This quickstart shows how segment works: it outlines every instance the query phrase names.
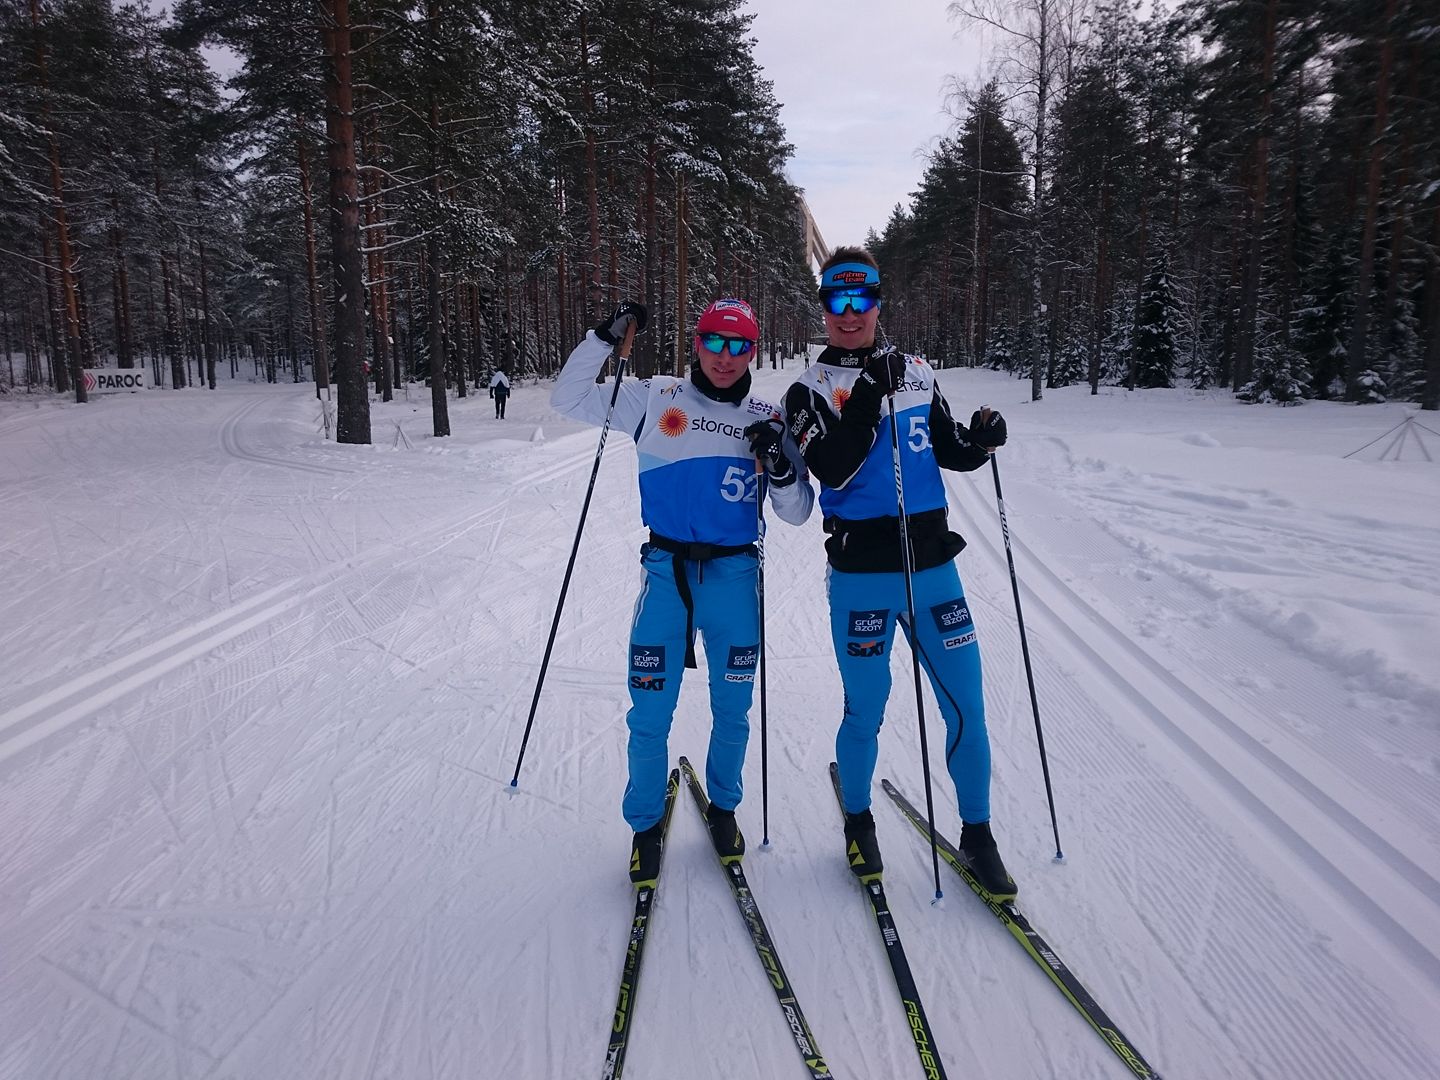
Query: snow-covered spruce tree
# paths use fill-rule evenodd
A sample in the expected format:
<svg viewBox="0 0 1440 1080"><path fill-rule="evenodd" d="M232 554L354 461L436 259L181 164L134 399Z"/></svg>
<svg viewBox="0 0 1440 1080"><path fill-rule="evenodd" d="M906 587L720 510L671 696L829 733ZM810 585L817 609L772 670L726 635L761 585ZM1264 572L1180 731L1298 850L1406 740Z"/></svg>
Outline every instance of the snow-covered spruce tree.
<svg viewBox="0 0 1440 1080"><path fill-rule="evenodd" d="M1111 385L1130 385L1133 335L1132 314L1128 305L1122 301L1110 310L1107 321L1108 331L1102 339L1100 349L1100 382ZM1126 290L1117 289L1117 295L1123 295Z"/></svg>
<svg viewBox="0 0 1440 1080"><path fill-rule="evenodd" d="M1285 339L1276 320L1262 313L1258 328L1253 376L1236 394L1241 400L1262 404L1297 405L1303 403L1309 373L1303 356Z"/></svg>
<svg viewBox="0 0 1440 1080"><path fill-rule="evenodd" d="M1178 312L1174 287L1169 272L1168 260L1163 255L1146 277L1139 302L1132 340L1135 385L1144 388L1167 388L1173 386L1176 366L1176 327Z"/></svg>
<svg viewBox="0 0 1440 1080"><path fill-rule="evenodd" d="M1077 333L1066 338L1059 348L1057 359L1050 383L1051 387L1062 387L1086 381L1090 367L1090 343L1084 339L1082 325L1077 325Z"/></svg>
<svg viewBox="0 0 1440 1080"><path fill-rule="evenodd" d="M1013 347L1013 335L1008 322L1003 320L991 326L982 361L985 367L999 371L1014 372L1017 361Z"/></svg>

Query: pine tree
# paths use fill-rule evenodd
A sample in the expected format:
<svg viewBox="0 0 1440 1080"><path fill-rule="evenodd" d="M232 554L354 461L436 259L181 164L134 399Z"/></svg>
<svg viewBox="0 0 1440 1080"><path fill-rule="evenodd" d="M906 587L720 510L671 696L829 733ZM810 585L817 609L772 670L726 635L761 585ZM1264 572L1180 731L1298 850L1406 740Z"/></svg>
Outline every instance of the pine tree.
<svg viewBox="0 0 1440 1080"><path fill-rule="evenodd" d="M1176 327L1178 314L1175 293L1167 261L1163 256L1146 277L1139 302L1133 337L1133 361L1136 385L1145 388L1167 388L1173 386L1177 358Z"/></svg>

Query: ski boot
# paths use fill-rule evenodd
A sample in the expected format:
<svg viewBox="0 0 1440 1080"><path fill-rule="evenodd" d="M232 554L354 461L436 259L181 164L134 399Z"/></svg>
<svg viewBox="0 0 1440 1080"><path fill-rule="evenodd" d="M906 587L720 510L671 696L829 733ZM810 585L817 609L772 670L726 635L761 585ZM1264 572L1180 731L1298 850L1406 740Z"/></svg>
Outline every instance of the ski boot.
<svg viewBox="0 0 1440 1080"><path fill-rule="evenodd" d="M745 850L745 841L737 823L734 810L722 810L711 802L706 811L706 819L715 849L723 866L740 860Z"/></svg>
<svg viewBox="0 0 1440 1080"><path fill-rule="evenodd" d="M846 857L851 870L863 882L880 878L883 867L876 837L875 825L872 812L868 808L859 813L845 813L844 835L846 842Z"/></svg>
<svg viewBox="0 0 1440 1080"><path fill-rule="evenodd" d="M964 823L959 848L966 858L972 872L979 883L993 899L1000 901L1013 900L1018 893L1018 887L1006 869L1000 856L988 821L977 823Z"/></svg>
<svg viewBox="0 0 1440 1080"><path fill-rule="evenodd" d="M647 829L634 834L629 874L632 882L638 887L655 885L659 874L664 833L664 819Z"/></svg>

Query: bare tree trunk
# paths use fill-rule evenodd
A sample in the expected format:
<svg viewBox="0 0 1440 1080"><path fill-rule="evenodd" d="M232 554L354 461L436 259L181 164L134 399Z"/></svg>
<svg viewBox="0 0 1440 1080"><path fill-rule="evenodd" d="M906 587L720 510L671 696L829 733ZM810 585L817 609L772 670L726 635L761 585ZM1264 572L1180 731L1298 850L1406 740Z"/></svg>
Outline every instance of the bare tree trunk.
<svg viewBox="0 0 1440 1080"><path fill-rule="evenodd" d="M1043 394L1042 385L1045 364L1041 335L1044 306L1042 296L1042 274L1046 243L1044 224L1044 174L1046 118L1050 86L1049 65L1050 61L1049 16L1052 0L1038 0L1039 23L1036 74L1037 106L1035 135L1034 176L1034 190L1031 231L1030 274L1030 306L1032 325L1030 348L1030 375L1032 400L1040 400Z"/></svg>
<svg viewBox="0 0 1440 1080"><path fill-rule="evenodd" d="M595 135L593 126L595 107L593 92L590 81L588 26L586 13L582 10L579 17L579 25L581 44L581 69L585 114L586 170L589 211L589 263L590 285L588 304L591 318L598 319L601 314L600 242L598 200L598 170Z"/></svg>
<svg viewBox="0 0 1440 1080"><path fill-rule="evenodd" d="M306 140L302 129L297 136L297 144L303 211L307 268L307 296L312 360L317 398L324 392L327 397L330 386L329 365L326 350L323 313L317 267L316 237L312 205L312 188Z"/></svg>
<svg viewBox="0 0 1440 1080"><path fill-rule="evenodd" d="M1360 257L1353 300L1353 315L1347 365L1347 396L1349 400L1360 400L1365 394L1359 380L1366 368L1371 294L1373 289L1375 244L1378 212L1390 99L1389 87L1393 62L1394 22L1399 0L1387 0L1383 22L1380 64L1376 87L1376 111L1370 150Z"/></svg>
<svg viewBox="0 0 1440 1080"><path fill-rule="evenodd" d="M1232 388L1237 391L1253 377L1257 310L1269 173L1270 117L1272 106L1278 0L1267 0L1263 31L1262 98L1252 162L1251 203L1248 216L1248 247L1241 287Z"/></svg>
<svg viewBox="0 0 1440 1080"><path fill-rule="evenodd" d="M1440 203L1437 203L1432 227L1429 266L1429 279L1426 291L1429 302L1429 339L1427 344L1425 378L1421 396L1421 409L1427 411L1440 411Z"/></svg>
<svg viewBox="0 0 1440 1080"><path fill-rule="evenodd" d="M58 140L52 132L48 137L49 151L49 173L54 227L56 232L60 283L64 305L64 322L70 377L78 403L85 403L88 398L81 375L81 348L78 304L73 256L69 235L60 152ZM40 33L39 0L30 0L31 21L37 35L37 69L42 101L42 125L47 127L50 113L46 51Z"/></svg>
<svg viewBox="0 0 1440 1080"><path fill-rule="evenodd" d="M348 0L325 0L328 18L321 32L329 63L325 74L332 257L335 286L335 373L338 396L336 440L341 443L369 444L371 440L368 388L363 367L365 351L365 308L355 144L350 12Z"/></svg>
<svg viewBox="0 0 1440 1080"><path fill-rule="evenodd" d="M687 355L686 329L688 324L687 306L688 246L686 219L686 189L683 173L678 173L676 181L676 219L675 223L676 265L676 302L675 337L675 373L678 377L684 372Z"/></svg>

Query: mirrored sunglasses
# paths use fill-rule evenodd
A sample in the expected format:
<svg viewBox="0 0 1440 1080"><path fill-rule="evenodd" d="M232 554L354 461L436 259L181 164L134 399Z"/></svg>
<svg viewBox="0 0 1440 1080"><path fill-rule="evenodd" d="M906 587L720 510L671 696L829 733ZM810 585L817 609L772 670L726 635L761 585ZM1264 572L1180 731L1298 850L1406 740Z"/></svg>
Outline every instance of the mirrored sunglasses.
<svg viewBox="0 0 1440 1080"><path fill-rule="evenodd" d="M754 346L754 342L746 339L729 337L716 333L708 333L699 336L700 344L708 351L718 355L728 349L731 356L739 356L749 353Z"/></svg>
<svg viewBox="0 0 1440 1080"><path fill-rule="evenodd" d="M820 296L825 309L832 315L842 315L848 307L858 314L863 314L880 304L880 290L872 286L850 288L822 290Z"/></svg>

